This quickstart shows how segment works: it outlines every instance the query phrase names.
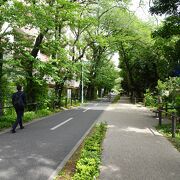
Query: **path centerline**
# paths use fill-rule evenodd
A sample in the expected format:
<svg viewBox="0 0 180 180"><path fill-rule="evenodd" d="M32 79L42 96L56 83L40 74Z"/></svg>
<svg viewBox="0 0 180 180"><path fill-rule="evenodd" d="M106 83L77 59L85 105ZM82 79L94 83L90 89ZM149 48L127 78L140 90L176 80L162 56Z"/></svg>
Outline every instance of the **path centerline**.
<svg viewBox="0 0 180 180"><path fill-rule="evenodd" d="M72 117L63 122L57 125L50 129L50 130L54 130L58 128L68 122L73 119Z"/></svg>
<svg viewBox="0 0 180 180"><path fill-rule="evenodd" d="M89 108L86 109L82 112L85 112L91 109Z"/></svg>

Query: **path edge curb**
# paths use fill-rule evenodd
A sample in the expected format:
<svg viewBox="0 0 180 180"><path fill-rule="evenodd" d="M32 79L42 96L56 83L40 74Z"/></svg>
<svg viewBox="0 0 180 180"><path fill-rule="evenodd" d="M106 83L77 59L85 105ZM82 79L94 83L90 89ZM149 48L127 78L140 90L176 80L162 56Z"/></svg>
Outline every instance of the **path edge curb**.
<svg viewBox="0 0 180 180"><path fill-rule="evenodd" d="M98 120L99 119L95 120L93 124L91 126L85 133L81 138L76 144L73 148L66 156L62 162L60 163L56 169L51 175L48 179L49 180L54 180L54 178L58 175L59 171L63 170L62 169L74 153L78 148L83 141L87 136L98 121Z"/></svg>

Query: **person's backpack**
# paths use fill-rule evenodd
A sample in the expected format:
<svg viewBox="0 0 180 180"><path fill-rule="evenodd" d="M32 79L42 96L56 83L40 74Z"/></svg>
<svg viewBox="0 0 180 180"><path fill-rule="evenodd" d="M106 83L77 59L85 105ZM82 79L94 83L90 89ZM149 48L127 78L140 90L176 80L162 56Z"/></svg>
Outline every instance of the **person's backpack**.
<svg viewBox="0 0 180 180"><path fill-rule="evenodd" d="M22 108L24 107L24 102L22 97L22 93L16 93L15 95L14 102L15 103L13 103L15 107Z"/></svg>

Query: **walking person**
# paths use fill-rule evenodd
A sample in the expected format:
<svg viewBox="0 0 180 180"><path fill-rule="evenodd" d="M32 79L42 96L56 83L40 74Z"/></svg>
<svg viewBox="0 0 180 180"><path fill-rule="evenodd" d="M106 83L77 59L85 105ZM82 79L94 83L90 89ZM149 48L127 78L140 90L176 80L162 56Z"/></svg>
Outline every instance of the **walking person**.
<svg viewBox="0 0 180 180"><path fill-rule="evenodd" d="M20 129L24 129L24 127L22 123L23 113L24 115L24 110L26 103L26 98L24 92L22 90L22 86L18 85L17 86L17 92L12 95L12 103L15 109L17 117L15 123L13 124L11 132L13 133L17 132L15 131L18 124L19 124L20 128Z"/></svg>

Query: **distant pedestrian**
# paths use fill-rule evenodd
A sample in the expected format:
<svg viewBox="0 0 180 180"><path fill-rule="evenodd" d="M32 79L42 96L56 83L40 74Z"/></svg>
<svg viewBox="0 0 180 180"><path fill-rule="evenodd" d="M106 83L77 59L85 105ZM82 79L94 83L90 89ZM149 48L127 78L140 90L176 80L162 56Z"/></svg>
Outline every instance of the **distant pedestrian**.
<svg viewBox="0 0 180 180"><path fill-rule="evenodd" d="M18 85L17 86L17 92L12 95L12 103L15 109L17 116L15 123L13 124L11 132L13 133L17 132L15 131L18 124L19 124L20 128L20 129L24 129L24 127L22 123L22 119L24 114L24 110L26 103L26 98L24 92L22 90L22 86Z"/></svg>

